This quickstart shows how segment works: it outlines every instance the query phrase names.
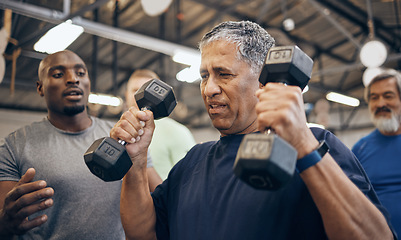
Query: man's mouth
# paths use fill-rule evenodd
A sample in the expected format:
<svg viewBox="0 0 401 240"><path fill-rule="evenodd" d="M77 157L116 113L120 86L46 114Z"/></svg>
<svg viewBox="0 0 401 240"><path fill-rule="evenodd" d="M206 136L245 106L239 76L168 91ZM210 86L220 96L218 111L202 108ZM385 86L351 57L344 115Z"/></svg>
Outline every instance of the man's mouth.
<svg viewBox="0 0 401 240"><path fill-rule="evenodd" d="M377 108L375 112L375 115L377 115L381 113L390 113L392 112L391 109L390 109L386 107L380 107L382 108Z"/></svg>
<svg viewBox="0 0 401 240"><path fill-rule="evenodd" d="M63 92L63 96L64 96L68 99L73 101L77 101L81 99L83 95L83 91L79 89L75 88L76 89L67 89L67 90Z"/></svg>
<svg viewBox="0 0 401 240"><path fill-rule="evenodd" d="M217 114L221 113L226 109L227 105L219 103L212 103L214 104L209 104L209 114Z"/></svg>

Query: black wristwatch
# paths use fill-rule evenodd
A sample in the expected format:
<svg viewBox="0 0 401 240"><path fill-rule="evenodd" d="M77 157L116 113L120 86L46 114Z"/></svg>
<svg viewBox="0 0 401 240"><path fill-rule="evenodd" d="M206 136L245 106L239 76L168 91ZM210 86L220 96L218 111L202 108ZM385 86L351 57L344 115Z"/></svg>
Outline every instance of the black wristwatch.
<svg viewBox="0 0 401 240"><path fill-rule="evenodd" d="M316 149L320 156L323 158L324 155L328 152L329 152L330 149L328 145L325 140L321 140L319 145Z"/></svg>
<svg viewBox="0 0 401 240"><path fill-rule="evenodd" d="M328 151L329 153L329 147L325 140L322 140L319 144L317 148L310 153L300 159L297 160L296 167L297 172L300 173L312 166L313 166L319 162Z"/></svg>

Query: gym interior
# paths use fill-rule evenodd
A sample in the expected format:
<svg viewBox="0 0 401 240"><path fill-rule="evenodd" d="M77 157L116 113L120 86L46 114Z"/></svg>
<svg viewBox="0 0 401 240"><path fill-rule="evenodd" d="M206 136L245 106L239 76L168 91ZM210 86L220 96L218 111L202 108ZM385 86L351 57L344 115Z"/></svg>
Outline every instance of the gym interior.
<svg viewBox="0 0 401 240"><path fill-rule="evenodd" d="M286 69L284 73L298 79L305 78L302 93L306 118L309 126L327 129L333 133L350 149L362 138L375 129L365 97L365 89L373 78L385 69L401 70L401 3L397 0L174 0L0 0L0 145L10 133L24 126L47 118L47 107L44 99L38 94L37 87L39 62L50 54L65 49L75 52L86 64L91 82L91 86L87 111L92 116L116 122L128 108L125 97L125 93L131 74L137 69L148 69L157 73L164 84L156 83L166 89L165 84L172 87L176 100L173 111L163 114L186 126L192 134L196 143L219 140L220 134L213 126L200 93L201 77L199 73L200 60L199 41L208 31L221 22L246 20L257 23L275 38L277 48L292 49L292 59L277 63ZM307 57L300 59L294 57L298 50ZM131 165L131 159L126 157L126 161ZM312 153L320 154L316 148ZM125 176L124 172L117 180ZM120 205L118 200L114 206ZM267 58L264 69L268 64Z"/></svg>
<svg viewBox="0 0 401 240"><path fill-rule="evenodd" d="M135 69L146 68L156 71L163 80L174 88L179 103L170 117L187 126L192 132L197 142L219 139L219 133L212 127L201 98L195 60L188 58L180 63L178 53L197 58L197 44L203 34L214 25L225 20L250 20L258 23L274 36L278 45L298 45L314 62L313 69L307 92L304 93L305 109L309 122L331 130L349 147L374 128L370 120L367 105L363 98L364 82L372 68L363 64L362 48L374 39L384 46L385 55L379 53L375 59L383 59L379 67L398 69L401 56L399 52L401 41L399 16L400 8L398 1L366 1L350 0L338 2L334 0L318 1L314 0L302 1L291 0L215 1L187 0L165 1L108 0L88 1L63 0L51 1L37 0L23 1L1 0L0 7L2 30L0 48L3 57L0 62L1 77L0 90L0 138L21 126L46 116L46 108L42 98L36 93L37 69L39 62L48 54L35 49L35 45L44 34L62 23L81 27L81 32L66 48L75 52L87 63L92 83L92 92L118 98L120 102L117 106L109 106L90 102L88 107L92 115L117 121L124 108L124 89L129 76ZM352 106L326 99L329 93L338 93L357 101L357 105Z"/></svg>

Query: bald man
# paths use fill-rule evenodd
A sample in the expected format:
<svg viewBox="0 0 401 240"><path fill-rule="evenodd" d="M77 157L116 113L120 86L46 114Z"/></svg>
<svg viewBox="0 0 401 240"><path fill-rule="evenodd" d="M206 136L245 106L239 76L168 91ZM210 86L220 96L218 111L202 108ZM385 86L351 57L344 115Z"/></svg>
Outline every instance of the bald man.
<svg viewBox="0 0 401 240"><path fill-rule="evenodd" d="M0 146L0 239L12 239L15 235L19 235L19 239L125 239L120 217L119 208L121 181L107 183L91 174L84 162L83 155L94 140L108 135L114 123L102 120L88 115L86 108L90 91L90 81L86 65L78 55L70 51L61 51L48 56L41 61L38 70L39 80L37 84L37 92L45 100L48 111L47 117L40 121L24 127L12 133L5 138L4 144ZM148 175L156 174L159 180L150 187L152 191L161 181L148 159Z"/></svg>

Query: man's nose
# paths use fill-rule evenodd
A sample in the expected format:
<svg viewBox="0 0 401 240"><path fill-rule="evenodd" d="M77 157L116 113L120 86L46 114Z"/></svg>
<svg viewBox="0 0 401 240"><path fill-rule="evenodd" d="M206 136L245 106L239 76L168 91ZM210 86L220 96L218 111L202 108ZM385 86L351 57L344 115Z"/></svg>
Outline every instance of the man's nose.
<svg viewBox="0 0 401 240"><path fill-rule="evenodd" d="M75 72L70 72L70 71L65 75L67 75L66 80L67 84L78 84L79 82L79 78Z"/></svg>
<svg viewBox="0 0 401 240"><path fill-rule="evenodd" d="M212 97L216 95L221 93L221 89L219 85L214 77L209 77L209 78L206 83L204 87L204 94L209 97Z"/></svg>
<svg viewBox="0 0 401 240"><path fill-rule="evenodd" d="M387 103L384 97L383 96L379 96L376 102L376 105L379 107L386 106L387 104Z"/></svg>

